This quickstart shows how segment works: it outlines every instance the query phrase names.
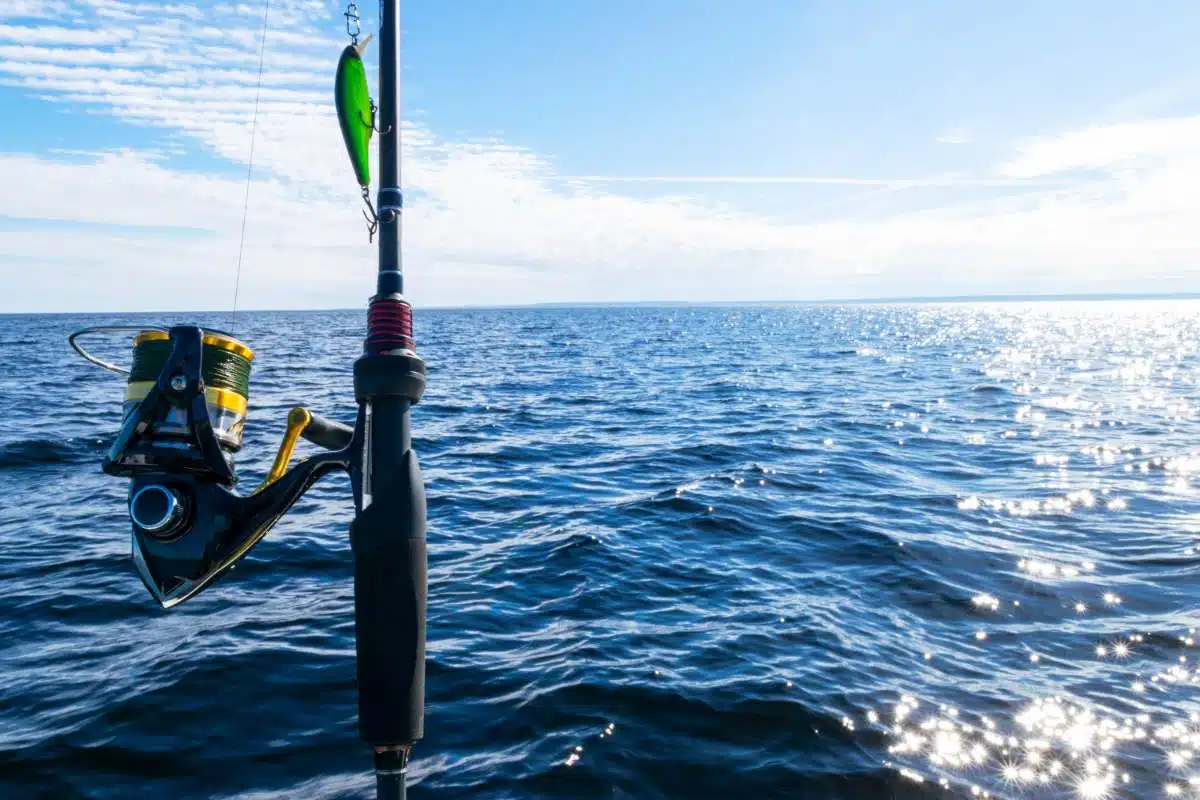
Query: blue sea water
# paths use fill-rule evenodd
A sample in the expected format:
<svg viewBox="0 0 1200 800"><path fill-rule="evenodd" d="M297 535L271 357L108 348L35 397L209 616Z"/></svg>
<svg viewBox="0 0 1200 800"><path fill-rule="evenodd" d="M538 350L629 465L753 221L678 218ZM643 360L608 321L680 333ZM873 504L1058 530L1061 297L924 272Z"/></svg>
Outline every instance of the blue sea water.
<svg viewBox="0 0 1200 800"><path fill-rule="evenodd" d="M1013 798L1193 796L1199 771L1200 427L1200 303L1165 301L835 306L417 310L418 347L429 364L429 391L414 412L415 442L428 484L430 570L426 734L411 765L411 798ZM7 798L371 798L370 756L356 736L348 479L320 482L230 576L174 611L161 611L143 589L131 565L123 483L98 469L119 420L122 378L87 365L68 349L66 335L84 325L190 321L230 329L230 315L0 317L0 796ZM352 420L351 366L363 336L363 312L254 313L231 323L256 350L249 423L238 467L251 487L265 473L292 403ZM104 354L127 360L128 341L117 340Z"/></svg>

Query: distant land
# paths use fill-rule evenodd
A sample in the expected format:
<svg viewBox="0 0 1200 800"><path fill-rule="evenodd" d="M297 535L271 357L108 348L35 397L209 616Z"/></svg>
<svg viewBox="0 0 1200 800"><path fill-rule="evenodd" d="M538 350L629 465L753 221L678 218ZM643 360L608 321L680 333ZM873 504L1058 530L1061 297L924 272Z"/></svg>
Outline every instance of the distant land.
<svg viewBox="0 0 1200 800"><path fill-rule="evenodd" d="M1200 292L1189 293L1165 293L1017 294L939 296L914 296L804 300L703 301L641 301L551 302L486 306L425 306L429 309L474 308L568 308L591 307L735 307L795 305L863 305L959 303L1065 302L1137 301L1156 300L1200 300Z"/></svg>
<svg viewBox="0 0 1200 800"><path fill-rule="evenodd" d="M1074 302L1185 300L1200 300L1200 292L1183 293L1007 294L986 295L916 296L798 300L698 301L572 301L519 304L431 305L414 304L414 310L484 310L488 309L652 308L788 306L800 306L971 303ZM230 309L212 309L201 311L129 311L27 312L0 312L0 316L40 316L189 315L229 314ZM357 308L300 309L239 309L236 313L293 313L364 310Z"/></svg>

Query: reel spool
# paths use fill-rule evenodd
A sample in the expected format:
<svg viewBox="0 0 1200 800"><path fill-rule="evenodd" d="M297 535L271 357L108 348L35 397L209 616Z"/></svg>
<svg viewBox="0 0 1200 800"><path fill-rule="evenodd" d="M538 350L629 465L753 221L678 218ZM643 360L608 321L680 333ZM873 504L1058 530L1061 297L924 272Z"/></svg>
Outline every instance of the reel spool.
<svg viewBox="0 0 1200 800"><path fill-rule="evenodd" d="M184 472L206 476L231 486L237 482L232 456L241 449L249 397L249 387L253 350L226 332L183 326L169 329L118 327L85 328L69 337L70 345L87 360L106 369L126 375L121 433L111 448L102 469L108 474L131 477L152 472ZM87 334L135 331L131 368L125 369L96 358L81 347L76 339Z"/></svg>
<svg viewBox="0 0 1200 800"><path fill-rule="evenodd" d="M249 396L249 381L254 354L248 346L228 334L209 330L202 337L204 396L214 433L224 449L231 454L241 449ZM129 372L122 418L127 418L136 411L154 386L173 347L168 333L158 330L146 330L134 337L133 361ZM156 428L155 434L165 440L186 438L188 431L185 416L180 409L173 408Z"/></svg>

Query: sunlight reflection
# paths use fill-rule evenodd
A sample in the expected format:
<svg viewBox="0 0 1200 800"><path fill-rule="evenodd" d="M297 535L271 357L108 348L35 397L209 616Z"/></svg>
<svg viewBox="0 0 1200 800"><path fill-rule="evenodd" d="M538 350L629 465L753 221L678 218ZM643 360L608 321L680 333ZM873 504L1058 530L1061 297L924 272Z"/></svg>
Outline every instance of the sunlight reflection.
<svg viewBox="0 0 1200 800"><path fill-rule="evenodd" d="M1077 798L1116 798L1118 789L1132 783L1127 764L1157 759L1175 776L1160 783L1161 791L1171 796L1200 796L1200 774L1185 775L1200 763L1200 712L1192 711L1184 718L1173 718L1170 707L1119 714L1059 694L1034 698L1016 707L1010 717L977 716L946 705L925 711L917 697L906 693L892 706L890 717L873 709L864 714L867 725L883 729L889 737L888 754L899 762L894 767L925 780L944 781L968 770L975 778L969 789L972 797L987 797L1005 785L1022 794L1044 787L1049 791L1066 792ZM1150 682L1171 685L1200 683L1200 668L1190 667L1188 655L1155 673ZM1135 634L1095 646L1098 657L1128 658L1133 644L1145 640L1142 634ZM1127 685L1136 693L1145 693L1148 684L1137 677ZM1030 652L1028 660L1037 664L1038 654ZM1180 636L1181 643L1192 636Z"/></svg>
<svg viewBox="0 0 1200 800"><path fill-rule="evenodd" d="M1200 448L1186 426L1200 415L1200 384L1195 373L1197 316L1192 306L1175 316L1148 304L1131 314L1125 307L1096 316L1065 311L1012 315L1012 339L1000 346L982 345L958 359L972 375L972 395L948 395L948 403L925 404L921 422L954 442L975 471L947 491L962 527L1011 553L1018 570L973 576L969 597L973 620L955 631L960 654L927 648L921 666L930 673L984 652L995 680L1021 693L991 717L972 716L968 699L961 710L923 705L906 693L891 711L869 711L865 724L887 730L889 756L906 776L940 784L949 779L972 796L1109 798L1179 796L1200 798L1200 711L1184 716L1169 700L1200 702L1200 680L1200 664L1190 651L1200 638L1194 628L1176 637L1117 632L1110 627L1116 620L1157 612L1145 604L1149 566L1166 565L1163 581L1174 589L1193 565L1176 559L1200 554L1200 528L1185 524L1200 473ZM1104 587L1090 553L1122 582ZM1017 591L1032 615L1051 611L1058 621L1021 617ZM1046 643L1041 631L1064 633L1068 643ZM1041 688L1033 689L1010 670L1024 671ZM1187 602L1172 595L1170 608L1185 609ZM987 631L978 622L987 613Z"/></svg>

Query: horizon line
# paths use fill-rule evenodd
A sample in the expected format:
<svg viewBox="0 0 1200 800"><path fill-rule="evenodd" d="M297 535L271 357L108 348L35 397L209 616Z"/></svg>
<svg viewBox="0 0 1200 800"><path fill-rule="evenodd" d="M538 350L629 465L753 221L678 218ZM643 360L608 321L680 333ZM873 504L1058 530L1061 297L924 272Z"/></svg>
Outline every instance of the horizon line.
<svg viewBox="0 0 1200 800"><path fill-rule="evenodd" d="M737 307L760 306L929 304L950 303L1087 302L1158 300L1200 300L1200 291L1191 292L1109 293L1078 293L926 295L795 300L731 300L709 301L700 300L594 301L547 301L527 303L440 305L414 306L414 311L424 310L437 311L557 308L650 307ZM232 309L187 310L152 310L0 312L3 317L29 316L111 315L128 314L142 315L230 314ZM364 307L327 307L323 308L271 308L239 309L236 313L301 313L363 311Z"/></svg>

